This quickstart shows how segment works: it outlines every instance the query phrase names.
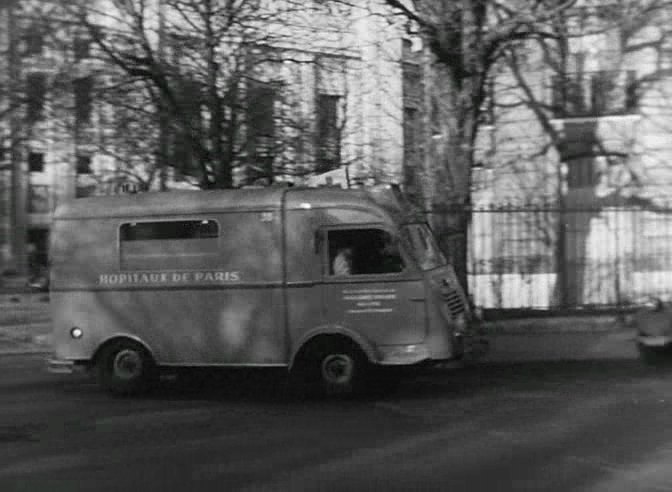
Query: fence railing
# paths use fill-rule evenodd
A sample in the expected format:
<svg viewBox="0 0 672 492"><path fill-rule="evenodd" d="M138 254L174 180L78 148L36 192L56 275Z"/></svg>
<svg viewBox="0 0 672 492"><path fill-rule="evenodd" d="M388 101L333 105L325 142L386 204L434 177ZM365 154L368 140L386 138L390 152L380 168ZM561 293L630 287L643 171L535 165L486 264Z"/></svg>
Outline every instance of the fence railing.
<svg viewBox="0 0 672 492"><path fill-rule="evenodd" d="M584 208L561 208L557 206L523 206L519 207L485 207L472 210L469 224L467 274L470 291L477 305L487 308L506 309L574 309L620 307L640 304L649 296L672 298L672 207L652 210L632 207ZM463 212L440 212L444 216Z"/></svg>

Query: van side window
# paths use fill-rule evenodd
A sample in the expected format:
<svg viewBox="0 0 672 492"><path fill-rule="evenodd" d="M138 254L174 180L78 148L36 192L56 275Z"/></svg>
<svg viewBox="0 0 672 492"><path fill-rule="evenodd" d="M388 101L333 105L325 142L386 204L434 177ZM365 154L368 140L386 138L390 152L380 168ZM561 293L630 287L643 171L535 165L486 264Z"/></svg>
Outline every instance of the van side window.
<svg viewBox="0 0 672 492"><path fill-rule="evenodd" d="M341 229L328 231L329 274L336 276L397 273L403 271L404 263L398 248L398 243L388 232L381 229L369 228L365 229Z"/></svg>
<svg viewBox="0 0 672 492"><path fill-rule="evenodd" d="M182 240L202 238L217 238L219 235L218 224L212 220L184 220L180 221L147 222L137 223L130 223L122 224L120 233L121 241L150 240Z"/></svg>
<svg viewBox="0 0 672 492"><path fill-rule="evenodd" d="M196 269L212 266L212 259L218 252L219 224L213 220L181 220L173 221L139 222L123 223L120 228L119 239L120 267L124 270L157 270Z"/></svg>

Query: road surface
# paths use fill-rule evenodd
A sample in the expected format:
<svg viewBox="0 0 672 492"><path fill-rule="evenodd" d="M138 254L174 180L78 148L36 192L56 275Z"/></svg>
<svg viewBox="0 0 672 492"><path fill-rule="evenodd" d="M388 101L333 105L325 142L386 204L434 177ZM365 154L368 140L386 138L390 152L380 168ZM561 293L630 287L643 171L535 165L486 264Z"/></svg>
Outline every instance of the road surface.
<svg viewBox="0 0 672 492"><path fill-rule="evenodd" d="M423 375L405 382L394 395L344 402L301 401L289 394L276 374L237 373L221 375L205 382L198 378L166 382L151 396L131 399L108 397L86 376L49 375L43 371L43 355L0 356L0 491L65 491L172 490L204 491L259 490L316 491L397 490L504 491L509 490L558 491L578 490L603 491L672 490L672 371L647 369L635 361L563 362L492 366Z"/></svg>

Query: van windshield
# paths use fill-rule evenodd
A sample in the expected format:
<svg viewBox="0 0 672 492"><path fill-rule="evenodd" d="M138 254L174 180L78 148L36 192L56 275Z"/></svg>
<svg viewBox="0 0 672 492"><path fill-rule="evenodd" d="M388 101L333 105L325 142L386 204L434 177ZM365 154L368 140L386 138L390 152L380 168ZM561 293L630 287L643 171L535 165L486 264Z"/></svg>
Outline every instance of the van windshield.
<svg viewBox="0 0 672 492"><path fill-rule="evenodd" d="M412 255L422 270L430 270L447 264L446 258L438 247L435 237L428 226L422 223L402 225L401 232L404 242L407 244Z"/></svg>

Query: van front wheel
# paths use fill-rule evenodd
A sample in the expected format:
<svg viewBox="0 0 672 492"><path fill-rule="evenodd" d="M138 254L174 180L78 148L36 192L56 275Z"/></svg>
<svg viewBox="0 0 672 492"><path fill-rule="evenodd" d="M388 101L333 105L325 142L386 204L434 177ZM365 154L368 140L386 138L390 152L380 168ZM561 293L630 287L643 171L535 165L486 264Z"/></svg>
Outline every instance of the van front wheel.
<svg viewBox="0 0 672 492"><path fill-rule="evenodd" d="M97 370L99 382L103 388L114 394L121 395L135 395L148 391L155 379L156 369L154 362L146 349L137 343L125 340L116 342L104 348L98 359Z"/></svg>
<svg viewBox="0 0 672 492"><path fill-rule="evenodd" d="M365 388L365 381L370 372L367 358L358 348L349 346L349 344L336 344L332 346L326 346L315 348L312 369L318 376L318 391L326 397L345 397L361 394Z"/></svg>

